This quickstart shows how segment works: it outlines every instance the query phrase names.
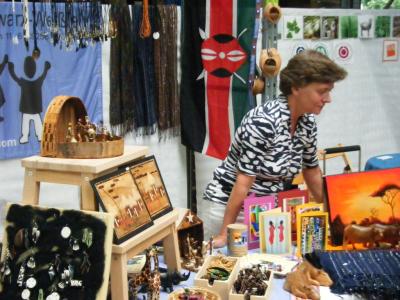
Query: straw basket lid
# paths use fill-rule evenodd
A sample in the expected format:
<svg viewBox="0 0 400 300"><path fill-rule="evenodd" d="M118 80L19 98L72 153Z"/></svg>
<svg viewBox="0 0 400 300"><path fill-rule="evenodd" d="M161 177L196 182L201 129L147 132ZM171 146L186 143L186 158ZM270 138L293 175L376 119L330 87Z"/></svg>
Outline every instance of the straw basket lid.
<svg viewBox="0 0 400 300"><path fill-rule="evenodd" d="M53 98L47 109L44 120L43 132L41 144L41 155L46 156L57 157L58 148L57 144L65 142L68 123L71 122L75 123L78 118L83 118L88 114L82 100L77 97L62 95Z"/></svg>
<svg viewBox="0 0 400 300"><path fill-rule="evenodd" d="M168 299L169 300L181 300L180 296L185 295L185 294L189 296L200 296L204 298L202 299L209 300L221 300L221 297L216 293L210 290L204 288L196 287L192 287L188 288L181 288L169 294Z"/></svg>

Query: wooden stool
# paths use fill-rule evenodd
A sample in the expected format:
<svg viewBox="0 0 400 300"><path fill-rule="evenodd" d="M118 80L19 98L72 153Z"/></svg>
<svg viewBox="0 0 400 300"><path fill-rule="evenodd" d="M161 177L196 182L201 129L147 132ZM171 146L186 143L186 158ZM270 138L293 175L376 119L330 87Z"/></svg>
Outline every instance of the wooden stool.
<svg viewBox="0 0 400 300"><path fill-rule="evenodd" d="M37 156L22 159L21 163L25 170L23 193L22 203L35 205L39 204L40 182L76 185L80 186L81 201L79 206L83 210L88 210L97 211L98 209L93 190L90 184L90 180L117 169L118 167L138 158L142 157L148 154L148 147L144 146L125 146L123 155L111 158L93 159L74 159L56 158Z"/></svg>
<svg viewBox="0 0 400 300"><path fill-rule="evenodd" d="M130 239L118 245L113 245L112 250L111 275L111 295L113 300L128 300L127 263L128 259L129 259L140 253L158 241L162 240L164 249L164 261L167 265L169 271L180 271L180 255L175 222L178 218L179 213L177 209L174 210L154 221L154 225L136 235Z"/></svg>

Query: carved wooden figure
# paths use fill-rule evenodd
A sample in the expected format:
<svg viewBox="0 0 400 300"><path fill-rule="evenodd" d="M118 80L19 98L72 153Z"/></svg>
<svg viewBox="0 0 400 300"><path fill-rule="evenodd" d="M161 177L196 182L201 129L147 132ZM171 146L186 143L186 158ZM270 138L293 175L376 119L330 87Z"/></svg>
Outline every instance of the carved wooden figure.
<svg viewBox="0 0 400 300"><path fill-rule="evenodd" d="M319 300L320 296L315 287L318 286L330 286L334 283L329 276L325 271L316 268L311 264L307 261L303 261L296 270L288 274L284 284L284 289L289 292L298 297L306 299Z"/></svg>
<svg viewBox="0 0 400 300"><path fill-rule="evenodd" d="M379 246L379 242L382 242L391 244L391 247L394 248L399 245L400 239L400 225L390 225L378 224L374 224L370 226L372 227L382 231L382 235L383 235L382 239L377 242L377 246Z"/></svg>
<svg viewBox="0 0 400 300"><path fill-rule="evenodd" d="M140 287L141 286L146 284L148 286L147 295L147 300L155 300L160 298L159 293L160 295L160 287L161 283L160 278L159 266L157 250L154 248L146 249L146 262L144 267L142 271L137 275L133 276L129 281L130 286L133 291L133 298L137 300L137 293ZM154 266L154 270L151 269L151 259L153 259Z"/></svg>
<svg viewBox="0 0 400 300"><path fill-rule="evenodd" d="M373 248L376 242L379 242L383 237L383 233L381 229L375 228L371 226L363 226L352 224L350 224L345 227L344 231L343 240L343 248L346 249L348 244L352 244L355 250L355 243L361 243L365 246L369 248Z"/></svg>

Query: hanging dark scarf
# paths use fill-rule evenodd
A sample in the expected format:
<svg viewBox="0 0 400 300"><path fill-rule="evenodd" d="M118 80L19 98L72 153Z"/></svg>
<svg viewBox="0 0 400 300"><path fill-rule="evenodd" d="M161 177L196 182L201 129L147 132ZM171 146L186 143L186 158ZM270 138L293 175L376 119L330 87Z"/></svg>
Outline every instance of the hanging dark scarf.
<svg viewBox="0 0 400 300"><path fill-rule="evenodd" d="M161 137L166 135L166 133L176 136L179 135L180 117L180 107L178 91L177 72L177 7L174 5L158 5L158 19L156 16L156 27L160 35L159 39L156 39L154 43L154 53L155 73L157 85L156 93L157 103L157 115L159 135Z"/></svg>
<svg viewBox="0 0 400 300"><path fill-rule="evenodd" d="M134 45L133 54L131 53L134 63L134 77L135 110L135 128L138 134L148 135L154 133L156 128L155 92L154 56L154 41L152 37L144 38L140 37L140 32L143 10L141 5L133 5L132 8L133 30L133 41ZM153 28L154 16L154 11L153 7L149 7L149 15L151 26Z"/></svg>
<svg viewBox="0 0 400 300"><path fill-rule="evenodd" d="M135 112L134 75L133 44L132 21L130 15L129 8L125 0L121 1L112 5L110 11L110 24L116 23L116 37L111 40L110 77L110 122L112 129L120 134L124 135L128 132L132 131L135 127Z"/></svg>

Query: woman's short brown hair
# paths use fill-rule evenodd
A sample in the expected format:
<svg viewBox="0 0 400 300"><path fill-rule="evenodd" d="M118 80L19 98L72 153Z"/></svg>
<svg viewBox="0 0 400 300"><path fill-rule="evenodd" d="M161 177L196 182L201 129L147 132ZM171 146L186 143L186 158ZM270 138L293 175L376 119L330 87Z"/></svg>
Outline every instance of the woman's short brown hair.
<svg viewBox="0 0 400 300"><path fill-rule="evenodd" d="M345 78L347 74L345 70L323 54L314 50L306 50L291 58L285 68L280 73L280 84L279 86L282 93L286 96L290 95L292 92L292 87L303 87L313 82L322 83L334 83Z"/></svg>

